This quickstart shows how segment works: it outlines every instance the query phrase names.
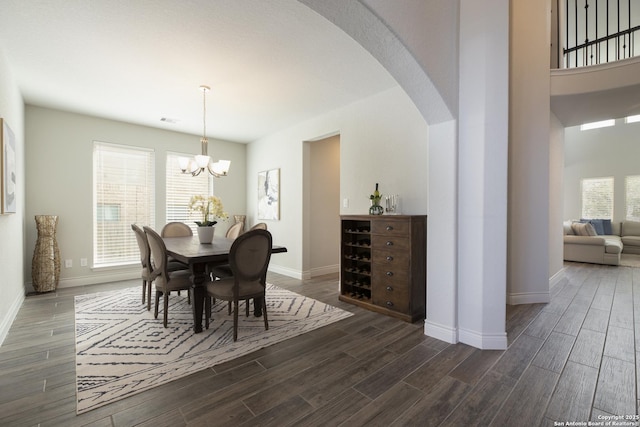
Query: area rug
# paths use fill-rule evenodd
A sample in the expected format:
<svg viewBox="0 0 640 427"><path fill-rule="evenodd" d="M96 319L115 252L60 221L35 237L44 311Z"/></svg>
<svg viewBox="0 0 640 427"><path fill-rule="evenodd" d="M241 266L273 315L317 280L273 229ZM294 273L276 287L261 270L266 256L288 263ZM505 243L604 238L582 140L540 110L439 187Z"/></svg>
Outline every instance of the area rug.
<svg viewBox="0 0 640 427"><path fill-rule="evenodd" d="M193 333L193 316L185 294L171 294L168 329L162 326L162 311L156 320L141 302L141 287L76 296L75 305L77 414L82 413L199 371L349 317L351 313L321 302L269 284L266 296L269 330L265 332L263 317L257 318L252 313L246 318L244 302L240 304L237 342L233 342L233 316L228 314L227 302L221 301L214 305L210 328L198 334Z"/></svg>
<svg viewBox="0 0 640 427"><path fill-rule="evenodd" d="M640 268L640 255L632 254L621 254L620 266L639 268Z"/></svg>

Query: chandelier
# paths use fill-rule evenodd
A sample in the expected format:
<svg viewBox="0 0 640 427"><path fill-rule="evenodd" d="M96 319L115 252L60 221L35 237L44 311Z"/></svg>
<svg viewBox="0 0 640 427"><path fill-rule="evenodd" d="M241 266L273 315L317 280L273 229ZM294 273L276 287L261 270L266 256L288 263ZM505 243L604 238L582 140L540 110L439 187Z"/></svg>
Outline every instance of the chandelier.
<svg viewBox="0 0 640 427"><path fill-rule="evenodd" d="M193 158L187 158L183 157L179 158L179 166L182 172L193 176L197 176L206 170L215 177L227 176L231 162L228 160L219 160L214 163L208 153L208 140L206 136L206 93L210 91L210 87L202 84L199 89L203 92L203 135L201 139L201 154L197 155Z"/></svg>

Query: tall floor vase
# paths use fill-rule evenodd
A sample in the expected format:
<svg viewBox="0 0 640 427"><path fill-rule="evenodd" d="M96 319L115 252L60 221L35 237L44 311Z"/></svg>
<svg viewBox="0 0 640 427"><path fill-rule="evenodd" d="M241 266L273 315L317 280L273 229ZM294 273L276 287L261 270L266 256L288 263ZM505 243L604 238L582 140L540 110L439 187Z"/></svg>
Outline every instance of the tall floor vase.
<svg viewBox="0 0 640 427"><path fill-rule="evenodd" d="M59 250L56 239L56 228L58 220L58 216L52 215L36 215L35 218L37 229L37 238L32 261L32 276L33 286L36 292L47 292L56 290L59 282L60 274L60 257Z"/></svg>

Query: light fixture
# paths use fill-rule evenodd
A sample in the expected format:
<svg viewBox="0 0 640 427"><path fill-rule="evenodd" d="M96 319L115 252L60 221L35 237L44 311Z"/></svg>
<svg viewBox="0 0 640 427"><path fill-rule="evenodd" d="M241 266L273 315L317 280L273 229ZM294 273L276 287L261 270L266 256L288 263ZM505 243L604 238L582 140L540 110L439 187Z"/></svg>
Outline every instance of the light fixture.
<svg viewBox="0 0 640 427"><path fill-rule="evenodd" d="M210 91L210 87L202 84L199 89L203 92L203 135L201 139L201 154L197 155L193 158L179 158L179 166L182 172L191 174L193 176L197 176L206 170L215 177L227 176L231 162L228 160L218 160L217 162L213 162L208 154L208 140L206 136L206 93Z"/></svg>

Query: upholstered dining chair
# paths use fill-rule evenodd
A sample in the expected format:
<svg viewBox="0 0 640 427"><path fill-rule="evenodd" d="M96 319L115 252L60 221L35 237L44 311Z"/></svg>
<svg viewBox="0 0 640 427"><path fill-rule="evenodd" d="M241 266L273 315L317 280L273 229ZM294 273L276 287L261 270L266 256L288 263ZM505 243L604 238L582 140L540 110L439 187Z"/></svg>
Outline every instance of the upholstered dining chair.
<svg viewBox="0 0 640 427"><path fill-rule="evenodd" d="M236 239L243 232L244 228L244 223L240 222L237 222L228 229L226 234L226 238L232 239Z"/></svg>
<svg viewBox="0 0 640 427"><path fill-rule="evenodd" d="M154 279L151 262L151 254L147 236L141 228L135 224L131 224L131 227L135 234L140 252L140 257L142 268L141 274L142 282L142 304L145 304L145 297L147 302L147 310L151 310L151 291L152 283Z"/></svg>
<svg viewBox="0 0 640 427"><path fill-rule="evenodd" d="M251 227L250 230L260 229L265 230L267 230L267 224L263 222L259 223L258 223Z"/></svg>
<svg viewBox="0 0 640 427"><path fill-rule="evenodd" d="M169 222L162 228L161 233L161 237L184 237L193 236L193 232L191 228L187 224L180 222Z"/></svg>
<svg viewBox="0 0 640 427"><path fill-rule="evenodd" d="M151 253L152 264L154 269L152 273L154 277L154 281L156 292L154 317L158 318L159 302L159 297L163 295L164 309L163 313L164 317L163 322L165 329L168 323L168 306L169 296L172 291L190 290L191 284L190 271L184 270L169 272L168 268L168 260L166 247L162 238L159 234L149 227L145 226L143 228L148 240Z"/></svg>
<svg viewBox="0 0 640 427"><path fill-rule="evenodd" d="M193 232L191 228L186 224L181 222L168 222L162 229L160 233L161 237L186 237L193 236ZM168 259L168 271L188 270L189 266L169 256Z"/></svg>
<svg viewBox="0 0 640 427"><path fill-rule="evenodd" d="M225 279L208 282L206 286L208 296L205 300L205 325L208 329L211 315L211 299L233 302L234 308L233 312L234 330L233 340L237 342L239 301L243 299L248 307L250 298L261 302L265 327L268 331L268 322L265 295L266 283L266 276L272 250L272 235L266 230L253 230L239 236L232 244L229 254L229 264L234 276Z"/></svg>
<svg viewBox="0 0 640 427"><path fill-rule="evenodd" d="M228 264L212 264L208 266L209 272L215 281L216 276L218 278L223 278L230 277L232 274L231 270ZM237 222L229 228L226 234L226 238L235 239L241 235L244 228L244 222Z"/></svg>

